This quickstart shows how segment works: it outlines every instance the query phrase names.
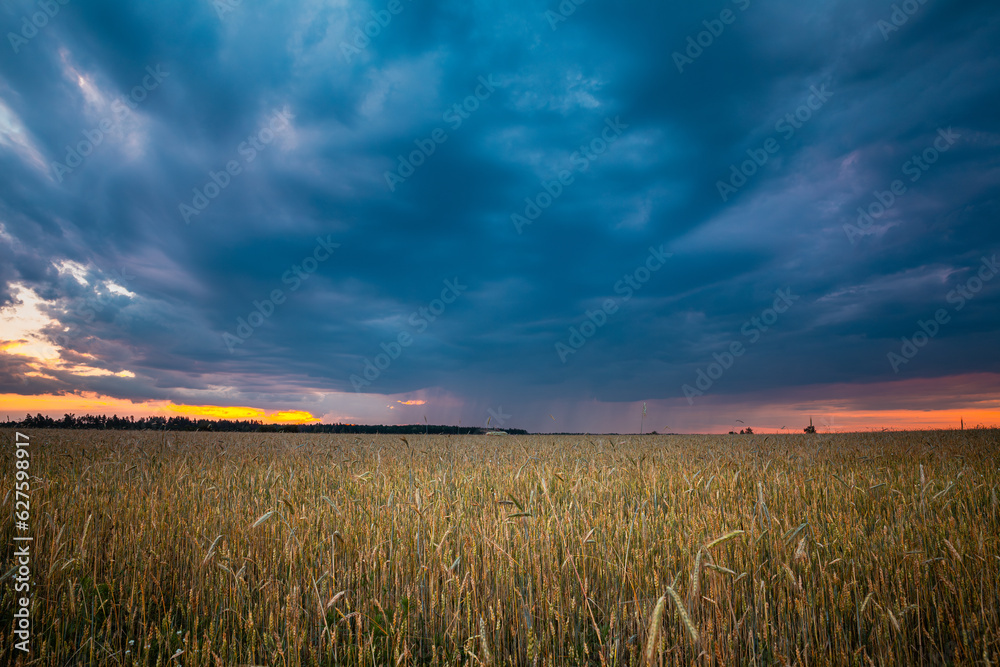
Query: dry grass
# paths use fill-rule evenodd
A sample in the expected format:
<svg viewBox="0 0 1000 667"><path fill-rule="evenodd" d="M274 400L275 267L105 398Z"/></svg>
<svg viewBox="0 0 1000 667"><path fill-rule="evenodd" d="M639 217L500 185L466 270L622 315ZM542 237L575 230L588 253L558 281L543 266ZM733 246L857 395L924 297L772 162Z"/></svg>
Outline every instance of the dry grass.
<svg viewBox="0 0 1000 667"><path fill-rule="evenodd" d="M311 435L33 431L31 520L35 539L32 664L182 665L643 664L997 664L1000 660L1000 517L997 431L818 436L618 437L376 437ZM11 620L13 589L8 578L0 589L0 664L13 663ZM13 457L3 461L1 538L12 545Z"/></svg>

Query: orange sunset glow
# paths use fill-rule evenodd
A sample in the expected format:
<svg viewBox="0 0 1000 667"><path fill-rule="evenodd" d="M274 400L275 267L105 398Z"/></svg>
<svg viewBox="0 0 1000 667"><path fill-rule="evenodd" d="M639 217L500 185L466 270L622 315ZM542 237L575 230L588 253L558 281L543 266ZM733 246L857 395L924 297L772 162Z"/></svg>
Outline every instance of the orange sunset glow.
<svg viewBox="0 0 1000 667"><path fill-rule="evenodd" d="M299 410L281 410L268 413L264 410L250 407L175 404L168 401L152 401L140 403L89 393L82 394L25 396L14 394L0 394L0 410L11 416L41 413L54 419L66 414L99 414L138 417L161 416L182 416L195 419L257 421L270 424L305 424L315 422L319 419L308 412Z"/></svg>

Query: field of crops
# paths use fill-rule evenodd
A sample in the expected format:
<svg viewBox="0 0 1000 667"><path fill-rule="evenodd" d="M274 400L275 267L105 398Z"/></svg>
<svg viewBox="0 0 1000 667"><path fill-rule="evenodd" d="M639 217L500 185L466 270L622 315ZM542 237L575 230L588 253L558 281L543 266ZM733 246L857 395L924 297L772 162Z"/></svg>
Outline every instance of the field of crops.
<svg viewBox="0 0 1000 667"><path fill-rule="evenodd" d="M983 429L949 432L763 436L387 436L117 432L36 430L31 435L32 629L32 653L26 659L13 649L14 457L6 455L0 471L5 580L0 586L0 664L213 665L508 665L751 665L1000 664L1000 431ZM7 451L15 433L1 432Z"/></svg>

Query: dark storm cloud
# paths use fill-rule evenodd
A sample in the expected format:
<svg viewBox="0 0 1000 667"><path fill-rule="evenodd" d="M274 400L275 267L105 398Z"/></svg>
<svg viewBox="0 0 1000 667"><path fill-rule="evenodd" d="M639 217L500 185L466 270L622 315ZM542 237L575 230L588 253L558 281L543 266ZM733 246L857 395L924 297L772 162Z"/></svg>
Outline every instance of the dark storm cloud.
<svg viewBox="0 0 1000 667"><path fill-rule="evenodd" d="M219 13L211 2L69 3L15 53L8 42L0 51L0 224L0 302L9 306L16 283L45 299L72 352L92 354L112 372L128 368L137 378L86 378L86 388L129 398L158 398L225 385L250 393L351 390L349 380L436 297L444 280L458 278L470 288L371 385L370 392L391 393L439 387L479 407L500 403L524 413L540 397L613 401L681 397L680 388L732 341L748 342L740 328L772 303L775 289L791 289L799 298L711 390L721 394L834 382L874 382L898 377L885 359L987 256L1000 251L997 194L1000 13L991 3L927 1L892 32L892 3L840 2L582 3L562 21L558 2L471 3L403 1L387 23L378 0L367 3L242 3ZM986 286L902 373L912 378L1000 369L995 352L1000 281ZM554 347L609 297L621 306L584 346L562 363ZM287 298L231 353L223 339L276 289ZM674 255L627 301L615 287L661 245ZM573 179L521 234L511 221L563 171ZM844 229L898 178L908 189L860 235ZM959 137L914 182L903 169L949 127ZM100 297L112 270L125 265L134 277L92 317L80 316L80 303ZM290 277L315 248L320 237L341 245L293 290ZM53 167L96 131L103 139L69 174ZM435 150L390 190L386 175L428 144ZM610 121L626 128L599 154L580 160ZM35 3L7 4L3 30L16 32ZM737 186L731 169L763 153L768 160ZM58 267L74 262L94 273L86 286ZM384 24L362 49L356 33L380 17ZM265 135L271 117L286 110L289 125ZM6 365L5 387L19 386L23 371ZM186 220L181 205L208 204Z"/></svg>

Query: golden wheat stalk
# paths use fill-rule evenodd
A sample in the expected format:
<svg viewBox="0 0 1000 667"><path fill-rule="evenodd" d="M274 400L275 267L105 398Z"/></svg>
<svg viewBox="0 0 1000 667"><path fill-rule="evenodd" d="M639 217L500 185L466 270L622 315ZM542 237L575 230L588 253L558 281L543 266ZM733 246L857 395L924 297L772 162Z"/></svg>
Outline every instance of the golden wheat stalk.
<svg viewBox="0 0 1000 667"><path fill-rule="evenodd" d="M262 515L251 525L251 529L257 528L259 526L264 523L274 515L275 510L271 510Z"/></svg>
<svg viewBox="0 0 1000 667"><path fill-rule="evenodd" d="M745 531L737 529L729 532L713 540L705 545L704 548L706 550L723 543L738 536L743 535Z"/></svg>
<svg viewBox="0 0 1000 667"><path fill-rule="evenodd" d="M484 658L482 662L488 665L493 663L493 658L487 638L486 626L481 616L479 619L479 627L480 631L479 636Z"/></svg>
<svg viewBox="0 0 1000 667"><path fill-rule="evenodd" d="M701 575L702 559L704 551L699 548L695 561L693 570L691 576L689 598L688 605L692 613L697 613L701 592Z"/></svg>
<svg viewBox="0 0 1000 667"><path fill-rule="evenodd" d="M666 595L662 595L658 600L651 615L644 654L647 667L652 665L657 652L662 628L662 619L666 604Z"/></svg>
<svg viewBox="0 0 1000 667"><path fill-rule="evenodd" d="M692 642L696 649L700 644L700 636L698 631L695 627L690 618L679 595L673 587L667 586L667 592L674 602L681 619L689 634Z"/></svg>

